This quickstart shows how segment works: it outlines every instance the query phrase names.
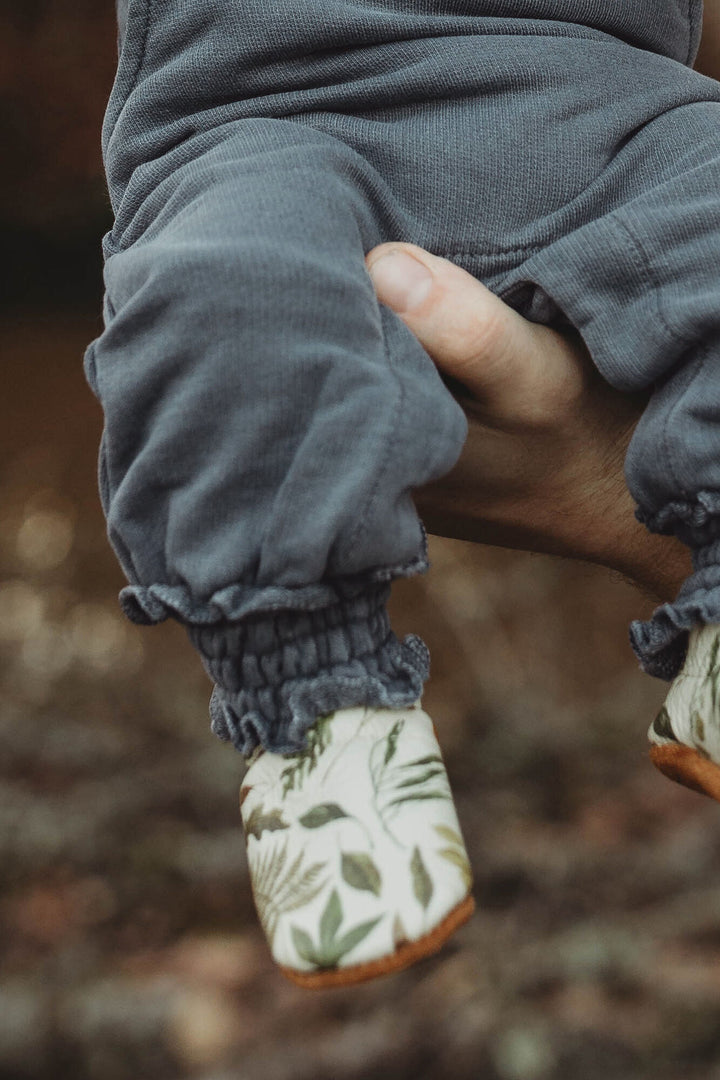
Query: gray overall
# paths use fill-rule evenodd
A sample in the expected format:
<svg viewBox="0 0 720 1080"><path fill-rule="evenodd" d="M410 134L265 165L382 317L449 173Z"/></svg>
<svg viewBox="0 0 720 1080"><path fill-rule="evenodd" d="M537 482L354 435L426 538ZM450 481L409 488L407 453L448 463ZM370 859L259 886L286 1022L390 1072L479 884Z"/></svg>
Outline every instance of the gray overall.
<svg viewBox="0 0 720 1080"><path fill-rule="evenodd" d="M463 412L414 336L393 312L377 303L363 255L381 241L409 241L456 262L532 320L579 329L601 374L620 391L652 391L627 457L627 479L642 521L655 531L677 534L693 550L695 569L676 600L630 631L644 669L667 678L678 672L691 625L720 620L720 85L690 70L700 34L701 0L121 0L120 61L102 136L115 224L105 240L105 331L88 347L85 371L106 412L99 479L112 542L129 580L120 600L131 619L151 624L172 616L184 622L216 686L211 705L214 730L246 753L259 743L282 752L298 748L315 716L349 705L400 706L416 700L427 674L427 651L418 637L395 638L385 610L391 580L426 568L426 543L410 492L452 468L467 434Z"/></svg>

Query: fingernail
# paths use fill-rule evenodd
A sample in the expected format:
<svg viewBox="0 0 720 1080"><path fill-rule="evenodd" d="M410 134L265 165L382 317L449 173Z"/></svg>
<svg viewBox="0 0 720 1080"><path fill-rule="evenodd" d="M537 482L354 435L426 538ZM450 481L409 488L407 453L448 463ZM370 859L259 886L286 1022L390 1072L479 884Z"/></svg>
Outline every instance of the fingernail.
<svg viewBox="0 0 720 1080"><path fill-rule="evenodd" d="M433 276L424 264L405 252L395 251L382 255L369 270L379 299L399 314L410 311L419 306L428 295L433 283Z"/></svg>

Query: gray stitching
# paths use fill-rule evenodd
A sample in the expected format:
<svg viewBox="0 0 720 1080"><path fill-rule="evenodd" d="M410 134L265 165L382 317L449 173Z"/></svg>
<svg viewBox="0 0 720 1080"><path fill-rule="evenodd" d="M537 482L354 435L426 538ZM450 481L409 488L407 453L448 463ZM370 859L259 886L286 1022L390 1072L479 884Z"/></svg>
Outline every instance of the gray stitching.
<svg viewBox="0 0 720 1080"><path fill-rule="evenodd" d="M686 62L687 67L692 65L694 59L693 52L693 45L696 35L696 16L699 12L702 19L702 12L701 5L696 5L696 0L688 0L688 11L687 15L688 35Z"/></svg>
<svg viewBox="0 0 720 1080"><path fill-rule="evenodd" d="M681 344L688 345L692 343L693 338L684 334L670 324L660 304L660 297L661 285L654 272L651 261L640 240L633 232L627 222L618 216L615 220L615 224L621 227L625 232L633 247L640 258L636 263L637 268L645 271L644 276L652 287L656 302L658 317L662 325L673 338Z"/></svg>
<svg viewBox="0 0 720 1080"><path fill-rule="evenodd" d="M530 254L543 250L544 245L534 244L528 244L510 248L488 248L481 252L473 251L454 251L446 252L438 251L433 252L440 257L450 260L457 258L466 258L491 259L500 255Z"/></svg>
<svg viewBox="0 0 720 1080"><path fill-rule="evenodd" d="M700 353L701 361L697 369L692 375L684 389L667 414L663 428L662 441L668 464L668 470L676 487L682 491L683 487L673 465L673 458L669 450L669 430L674 416L686 399L695 381L702 372L704 368L711 351L712 345L708 343L703 353Z"/></svg>
<svg viewBox="0 0 720 1080"><path fill-rule="evenodd" d="M399 437L398 431L399 427L398 419L401 413L406 394L404 383L400 377L392 361L388 347L384 327L382 333L383 348L388 368L396 382L399 390L398 397L390 419L389 434L384 454L376 473L374 481L365 503L357 525L350 535L346 544L346 549L351 549L359 540L366 530L370 510L376 500L382 479L387 471L392 453Z"/></svg>
<svg viewBox="0 0 720 1080"><path fill-rule="evenodd" d="M632 247L635 257L635 264L642 278L648 282L655 301L659 321L671 337L675 339L679 344L690 345L690 340L683 336L670 325L662 309L660 302L660 284L653 270L651 262L640 241L634 234L626 222L617 217L616 223L625 233ZM685 391L670 410L666 416L662 431L662 446L666 461L666 466L674 484L678 489L682 487L674 466L673 458L670 449L669 429L673 414L684 398L688 388L686 387Z"/></svg>
<svg viewBox="0 0 720 1080"><path fill-rule="evenodd" d="M145 4L144 11L145 15L144 22L142 29L142 36L136 66L132 76L129 91L135 88L146 57L152 6L153 0L145 0Z"/></svg>

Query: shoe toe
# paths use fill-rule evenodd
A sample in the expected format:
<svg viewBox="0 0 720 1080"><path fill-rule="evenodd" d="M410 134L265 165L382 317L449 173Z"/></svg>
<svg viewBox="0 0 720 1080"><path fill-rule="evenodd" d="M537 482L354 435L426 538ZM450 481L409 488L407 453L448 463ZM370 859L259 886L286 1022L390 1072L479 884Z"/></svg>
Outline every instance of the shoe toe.
<svg viewBox="0 0 720 1080"><path fill-rule="evenodd" d="M241 804L252 884L258 912L275 959L288 976L305 985L347 984L403 967L436 950L472 912L471 873L444 766L430 718L416 707L403 710L347 709L320 719L310 732L306 750L290 755L263 753L251 764L242 787Z"/></svg>
<svg viewBox="0 0 720 1080"><path fill-rule="evenodd" d="M708 625L694 629L690 634L686 660L682 670L673 682L664 706L653 721L648 734L651 744L651 761L668 777L690 788L720 801L720 683L720 627Z"/></svg>

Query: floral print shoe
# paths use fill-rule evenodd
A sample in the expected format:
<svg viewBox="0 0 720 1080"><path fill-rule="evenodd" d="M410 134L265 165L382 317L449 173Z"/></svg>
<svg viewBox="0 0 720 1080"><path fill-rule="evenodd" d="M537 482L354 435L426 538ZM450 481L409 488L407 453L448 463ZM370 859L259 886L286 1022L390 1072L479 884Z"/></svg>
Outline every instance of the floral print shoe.
<svg viewBox="0 0 720 1080"><path fill-rule="evenodd" d="M406 709L346 708L319 719L309 733L307 746L301 753L281 754L259 750L252 756L241 790L241 807L254 900L274 958L291 981L310 988L348 985L401 969L435 952L472 913L471 873L441 755L430 718L417 705Z"/></svg>
<svg viewBox="0 0 720 1080"><path fill-rule="evenodd" d="M693 629L690 634L686 660L682 670L673 682L666 702L650 728L651 758L654 764L671 779L720 801L720 626L708 625Z"/></svg>

